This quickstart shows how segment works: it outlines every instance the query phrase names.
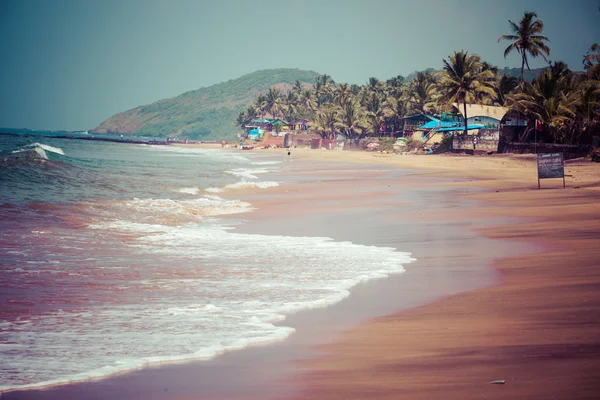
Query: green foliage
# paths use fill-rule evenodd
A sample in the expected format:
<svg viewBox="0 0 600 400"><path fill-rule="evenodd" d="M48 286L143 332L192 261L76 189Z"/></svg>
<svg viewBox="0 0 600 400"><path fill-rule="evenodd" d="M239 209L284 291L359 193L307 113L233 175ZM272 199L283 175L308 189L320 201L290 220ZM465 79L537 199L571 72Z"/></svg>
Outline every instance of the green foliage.
<svg viewBox="0 0 600 400"><path fill-rule="evenodd" d="M453 135L444 135L438 147L434 152L434 154L440 154L445 153L451 150L452 147Z"/></svg>
<svg viewBox="0 0 600 400"><path fill-rule="evenodd" d="M163 100L120 113L108 119L92 131L98 133L113 132L159 136L178 134L189 138L216 139L234 139L239 131L232 123L240 113L245 111L247 105L255 99L257 94L268 92L272 86L283 83L292 85L297 81L310 83L319 75L315 72L296 69L273 69L255 72L230 81L188 92L176 97Z"/></svg>
<svg viewBox="0 0 600 400"><path fill-rule="evenodd" d="M456 51L436 69L431 68L404 76L399 75L386 80L371 77L362 85L335 82L330 75L295 69L274 69L255 72L227 82L192 91L118 114L103 122L94 132L132 133L153 136L176 135L195 140L232 139L256 119L271 116L289 121L305 117L311 124L309 131L325 138L345 137L349 139L375 138L404 130L413 125L405 117L420 114L439 116L449 112L455 113L454 104L459 103L460 113L466 113L464 104L480 104L509 107L510 111L529 120L530 125L521 136L524 141L532 131L531 125L537 119L544 123L543 132L536 138L549 141L577 143L590 141L600 130L600 46L594 44L583 58L584 72L572 72L560 61L546 68L529 70L527 57L547 57L549 53L546 36L541 36L543 25L535 13L526 12L518 25L510 21L511 34L499 38L509 42L504 55L516 50L521 56L521 68L498 68L465 51ZM380 138L380 150L392 150L393 138ZM451 137L445 137L438 152L450 148ZM420 149L424 143L408 141L407 149Z"/></svg>

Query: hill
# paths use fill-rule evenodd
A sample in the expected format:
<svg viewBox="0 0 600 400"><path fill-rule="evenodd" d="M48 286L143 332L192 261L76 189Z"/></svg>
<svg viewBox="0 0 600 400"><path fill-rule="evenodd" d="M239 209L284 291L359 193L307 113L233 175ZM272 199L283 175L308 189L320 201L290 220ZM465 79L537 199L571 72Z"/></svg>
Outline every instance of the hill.
<svg viewBox="0 0 600 400"><path fill-rule="evenodd" d="M239 130L232 124L235 118L249 103L253 102L258 94L267 92L270 87L275 86L281 89L289 87L297 80L311 84L318 75L316 72L296 69L271 69L254 72L229 81L187 92L175 97L158 101L151 104L142 106L114 115L103 122L90 132L99 133L135 134L145 136L159 136L176 135L194 140L218 140L222 138L233 139Z"/></svg>
<svg viewBox="0 0 600 400"><path fill-rule="evenodd" d="M540 75L544 68L535 68L530 70L524 69L524 80L530 82L535 79L539 75ZM521 72L520 68L512 68L506 67L498 71L506 76L510 76L518 78L520 77L520 72Z"/></svg>

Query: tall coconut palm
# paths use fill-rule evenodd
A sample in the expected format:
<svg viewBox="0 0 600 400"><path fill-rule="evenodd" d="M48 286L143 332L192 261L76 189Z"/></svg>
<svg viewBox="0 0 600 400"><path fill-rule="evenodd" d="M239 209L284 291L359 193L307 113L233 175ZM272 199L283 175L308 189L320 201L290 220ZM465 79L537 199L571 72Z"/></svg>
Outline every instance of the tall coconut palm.
<svg viewBox="0 0 600 400"><path fill-rule="evenodd" d="M536 12L525 12L518 25L509 20L510 27L513 33L508 35L502 35L498 40L499 43L504 40L513 41L505 50L504 55L505 59L514 49L521 55L521 69L520 80L523 81L524 71L525 65L530 70L527 57L527 53L534 58L540 56L545 59L550 54L550 50L545 42L551 42L547 37L540 35L543 30L543 23L537 16Z"/></svg>
<svg viewBox="0 0 600 400"><path fill-rule="evenodd" d="M464 134L467 134L467 103L476 102L482 94L493 96L495 92L491 83L494 76L493 72L489 69L483 70L479 56L463 51L454 52L449 58L449 61L443 60L444 65L442 70L438 74L438 80L436 87L441 100L446 104L450 105L455 102L464 104Z"/></svg>

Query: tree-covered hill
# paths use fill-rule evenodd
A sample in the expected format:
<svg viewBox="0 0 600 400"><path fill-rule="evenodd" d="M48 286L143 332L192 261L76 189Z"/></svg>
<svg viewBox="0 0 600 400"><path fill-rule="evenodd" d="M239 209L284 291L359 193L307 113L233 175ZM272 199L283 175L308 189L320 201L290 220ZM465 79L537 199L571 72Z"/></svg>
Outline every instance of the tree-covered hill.
<svg viewBox="0 0 600 400"><path fill-rule="evenodd" d="M229 139L234 138L239 131L232 123L238 113L244 110L245 106L255 100L257 95L267 92L269 88L275 86L281 89L291 86L297 80L311 84L318 75L316 72L296 69L271 69L254 72L229 81L187 92L178 96L135 108L115 115L107 119L91 131L97 133L109 133L132 134L152 136L162 136L175 135L196 140L212 140L224 138Z"/></svg>

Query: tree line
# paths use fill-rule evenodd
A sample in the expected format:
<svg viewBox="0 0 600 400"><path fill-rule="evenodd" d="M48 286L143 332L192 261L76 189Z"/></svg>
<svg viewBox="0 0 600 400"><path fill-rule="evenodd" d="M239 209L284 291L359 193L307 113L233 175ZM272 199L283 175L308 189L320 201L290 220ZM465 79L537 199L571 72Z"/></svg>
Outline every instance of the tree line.
<svg viewBox="0 0 600 400"><path fill-rule="evenodd" d="M462 106L464 121L468 118L466 105L472 103L507 107L510 112L527 120L529 124L519 140L530 141L537 121L541 121L542 131L535 136L545 142L578 144L591 142L592 135L600 133L600 46L594 43L583 57L583 72L574 72L562 61L550 62L534 80L528 81L523 79L525 67L529 70L529 58L541 57L547 61L550 54L549 39L542 35L544 25L534 12L526 12L518 23L509 21L511 33L499 37L498 42L508 41L509 45L504 52L504 57L516 50L521 56L521 78L504 75L494 66L482 60L478 55L463 51L456 51L443 61L442 69L434 72L419 72L411 82L399 75L386 81L370 78L365 85L336 84L328 74L318 76L311 86L297 80L287 94L273 87L259 97L237 116L236 124L242 128L267 114L288 121L304 118L312 121L311 130L325 138L333 138L339 134L351 139L382 135L382 126L393 132L402 129L404 117L417 114L439 115L453 111L453 103Z"/></svg>

